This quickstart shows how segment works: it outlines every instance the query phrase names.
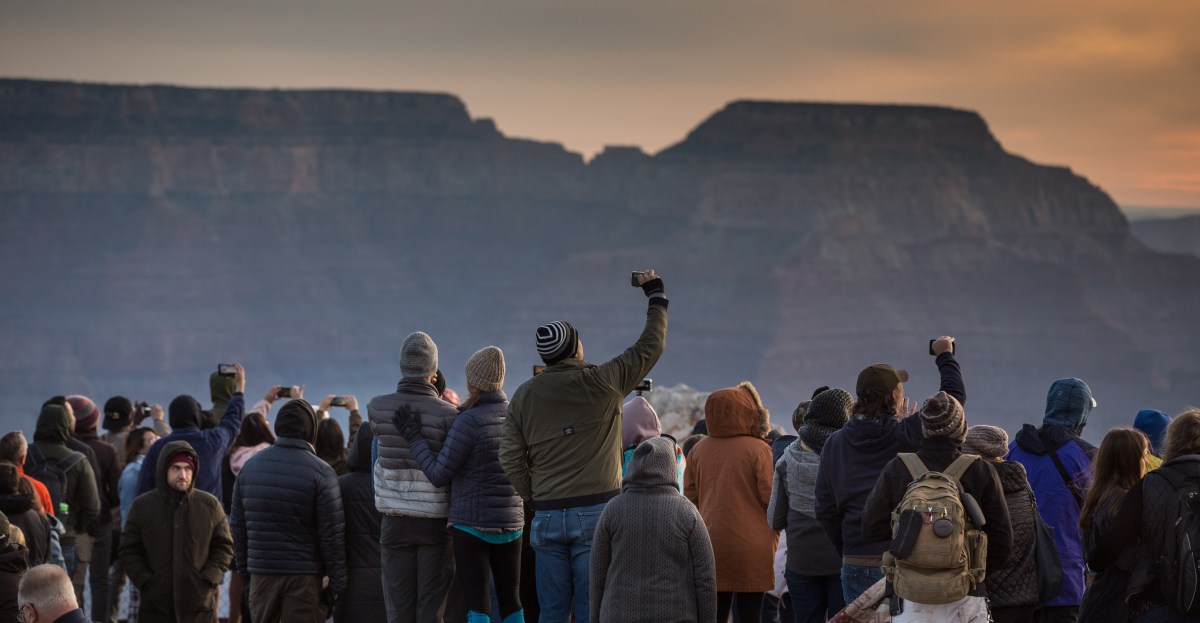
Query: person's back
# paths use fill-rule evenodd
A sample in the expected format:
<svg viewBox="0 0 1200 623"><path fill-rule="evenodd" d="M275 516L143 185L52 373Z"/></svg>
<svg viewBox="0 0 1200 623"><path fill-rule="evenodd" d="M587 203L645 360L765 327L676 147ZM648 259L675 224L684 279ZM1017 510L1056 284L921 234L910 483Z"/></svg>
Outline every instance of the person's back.
<svg viewBox="0 0 1200 623"><path fill-rule="evenodd" d="M200 404L192 396L182 395L174 399L168 407L168 417L172 432L155 443L146 455L148 464L155 465L160 451L168 442L183 441L192 446L200 457L201 468L196 477L196 487L221 500L223 495L221 480L221 461L240 429L244 411L244 396L240 389L231 399L226 410L215 428L201 429L202 411ZM140 495L154 489L156 476L153 469L145 469L139 473L138 490ZM244 377L239 377L239 387L244 390Z"/></svg>
<svg viewBox="0 0 1200 623"><path fill-rule="evenodd" d="M324 608L320 606L321 578L328 575L331 589L338 595L346 590L346 577L343 504L336 476L331 468L314 453L312 443L315 439L317 423L313 409L304 400L293 400L281 409L275 423L276 443L250 459L237 476L230 525L236 545L236 563L239 574L250 576L250 608L255 621L302 620L325 621Z"/></svg>
<svg viewBox="0 0 1200 623"><path fill-rule="evenodd" d="M6 621L19 620L17 617L20 610L20 605L18 601L18 588L21 577L30 566L27 549L13 540L10 536L10 524L4 514L0 514L0 620Z"/></svg>
<svg viewBox="0 0 1200 623"><path fill-rule="evenodd" d="M347 577L347 588L335 608L334 617L335 623L370 623L386 621L386 614L381 577L380 541L382 514L375 508L371 469L371 449L375 439L370 425L359 428L347 460L350 472L338 478L345 515L345 533Z"/></svg>
<svg viewBox="0 0 1200 623"><path fill-rule="evenodd" d="M42 474L50 475L50 471L39 471L43 465L69 466L63 475L65 482L58 483L50 490L52 498L59 496L56 501L58 518L63 521L66 539L73 539L76 534L85 532L87 527L100 513L100 503L94 473L91 465L85 457L77 456L67 445L73 428L70 415L64 407L57 404L48 404L43 407L39 417L33 443L30 448L25 467L35 478ZM43 476L44 485L47 477Z"/></svg>
<svg viewBox="0 0 1200 623"><path fill-rule="evenodd" d="M0 463L0 511L12 525L20 528L25 537L25 545L28 550L28 562L31 567L50 561L50 526L43 514L38 511L36 498L28 484L24 482L15 466L7 463Z"/></svg>
<svg viewBox="0 0 1200 623"><path fill-rule="evenodd" d="M1079 521L1083 497L1091 482L1092 462L1096 448L1079 437L1094 403L1090 388L1080 379L1068 378L1055 381L1048 392L1046 411L1041 428L1026 423L1009 446L1008 460L1021 463L1025 468L1029 482L1035 494L1039 512L1046 523L1052 527L1063 570L1063 589L1058 597L1043 605L1042 616L1052 621L1075 621L1085 588L1085 566L1082 537Z"/></svg>
<svg viewBox="0 0 1200 623"><path fill-rule="evenodd" d="M591 620L604 623L716 623L716 583L713 553L706 526L698 511L677 489L675 471L675 444L668 438L654 437L643 442L635 449L620 494L607 505L596 528L591 559Z"/></svg>

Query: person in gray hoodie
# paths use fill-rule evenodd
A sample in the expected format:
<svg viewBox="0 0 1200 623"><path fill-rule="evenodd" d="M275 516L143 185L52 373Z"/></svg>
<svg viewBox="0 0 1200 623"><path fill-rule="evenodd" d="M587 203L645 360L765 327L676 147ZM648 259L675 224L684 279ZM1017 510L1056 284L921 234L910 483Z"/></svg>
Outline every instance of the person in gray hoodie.
<svg viewBox="0 0 1200 623"><path fill-rule="evenodd" d="M663 437L655 437L642 442L633 454L619 495L607 504L599 520L592 542L590 566L590 620L597 623L715 623L717 606L715 561L709 535L699 512L678 490L676 476L676 449L673 440Z"/></svg>
<svg viewBox="0 0 1200 623"><path fill-rule="evenodd" d="M841 558L815 515L815 494L820 452L829 436L842 428L848 419L853 398L846 390L827 389L813 398L796 429L800 438L790 444L776 465L771 498L767 513L773 530L786 530L788 555L784 575L787 582L796 623L814 623L827 620L845 606L841 580Z"/></svg>

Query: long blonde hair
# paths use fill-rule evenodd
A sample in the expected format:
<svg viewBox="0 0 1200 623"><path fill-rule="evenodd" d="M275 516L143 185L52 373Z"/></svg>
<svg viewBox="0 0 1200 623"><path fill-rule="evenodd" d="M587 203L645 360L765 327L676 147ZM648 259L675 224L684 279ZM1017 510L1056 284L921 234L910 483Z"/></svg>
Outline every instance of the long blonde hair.
<svg viewBox="0 0 1200 623"><path fill-rule="evenodd" d="M1174 418L1170 423L1165 436L1163 458L1164 462L1189 454L1200 454L1200 409L1192 407Z"/></svg>

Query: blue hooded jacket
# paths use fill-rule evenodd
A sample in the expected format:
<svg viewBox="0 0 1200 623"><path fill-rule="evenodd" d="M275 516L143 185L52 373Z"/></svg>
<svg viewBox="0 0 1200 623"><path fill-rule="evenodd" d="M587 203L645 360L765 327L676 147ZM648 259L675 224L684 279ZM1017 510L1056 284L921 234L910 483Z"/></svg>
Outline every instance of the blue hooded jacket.
<svg viewBox="0 0 1200 623"><path fill-rule="evenodd" d="M1081 379L1069 378L1056 381L1050 388L1042 428L1026 423L1010 445L1007 460L1019 462L1025 467L1042 518L1056 530L1054 535L1064 571L1063 591L1047 606L1077 606L1081 604L1085 586L1085 565L1081 530L1079 526L1080 506L1049 454L1055 452L1080 493L1086 493L1092 478L1092 463L1097 448L1078 437L1094 404L1090 388Z"/></svg>

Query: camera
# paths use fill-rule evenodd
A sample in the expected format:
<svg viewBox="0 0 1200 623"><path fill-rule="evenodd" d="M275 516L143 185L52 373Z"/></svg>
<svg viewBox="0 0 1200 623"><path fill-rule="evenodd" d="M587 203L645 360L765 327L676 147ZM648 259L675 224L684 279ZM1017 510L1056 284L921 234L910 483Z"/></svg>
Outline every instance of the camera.
<svg viewBox="0 0 1200 623"><path fill-rule="evenodd" d="M144 402L136 402L134 411L140 418L145 417L149 417L152 412L152 408L148 403Z"/></svg>
<svg viewBox="0 0 1200 623"><path fill-rule="evenodd" d="M343 396L335 396L330 403L330 407L346 407L346 398Z"/></svg>
<svg viewBox="0 0 1200 623"><path fill-rule="evenodd" d="M285 387L281 387L276 394L277 398L291 398L291 389L290 385Z"/></svg>
<svg viewBox="0 0 1200 623"><path fill-rule="evenodd" d="M648 392L652 390L653 382L651 378L645 378L635 387L634 391L640 396L643 392Z"/></svg>
<svg viewBox="0 0 1200 623"><path fill-rule="evenodd" d="M226 377L236 377L236 366L233 364L223 364L218 364L218 375Z"/></svg>
<svg viewBox="0 0 1200 623"><path fill-rule="evenodd" d="M631 286L636 287L641 287L640 280L646 273L643 271L633 271L631 275Z"/></svg>

